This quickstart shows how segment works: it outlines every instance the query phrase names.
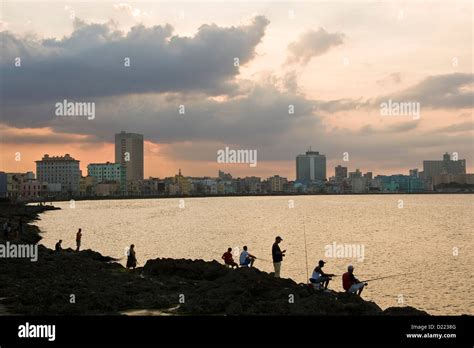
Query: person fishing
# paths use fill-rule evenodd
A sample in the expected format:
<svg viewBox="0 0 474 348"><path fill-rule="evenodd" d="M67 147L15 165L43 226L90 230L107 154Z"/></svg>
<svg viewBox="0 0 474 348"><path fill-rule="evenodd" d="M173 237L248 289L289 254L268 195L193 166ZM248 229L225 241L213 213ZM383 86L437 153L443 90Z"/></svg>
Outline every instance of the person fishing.
<svg viewBox="0 0 474 348"><path fill-rule="evenodd" d="M249 254L247 246L243 246L243 250L240 255L239 262L241 267L252 267L257 257L253 256L254 255Z"/></svg>
<svg viewBox="0 0 474 348"><path fill-rule="evenodd" d="M309 279L313 286L316 290L322 290L321 288L322 286L324 290L327 290L329 282L331 281L333 276L336 276L333 274L325 273L322 269L324 266L326 262L322 260L319 260L318 264L315 268L313 272L312 277Z"/></svg>
<svg viewBox="0 0 474 348"><path fill-rule="evenodd" d="M235 267L238 268L239 266L233 259L232 253L232 248L229 247L227 251L227 252L224 253L221 258L224 260L225 265L230 266L231 268Z"/></svg>
<svg viewBox="0 0 474 348"><path fill-rule="evenodd" d="M353 274L354 268L351 264L348 267L348 272L344 273L342 276L342 281L344 290L349 293L356 293L360 296L363 289L367 284L367 283L360 282Z"/></svg>
<svg viewBox="0 0 474 348"><path fill-rule="evenodd" d="M283 239L279 236L277 236L273 245L272 246L272 256L274 268L274 275L276 278L280 278L281 264L282 261L284 256L285 256L286 250L281 251L279 244Z"/></svg>
<svg viewBox="0 0 474 348"><path fill-rule="evenodd" d="M60 252L62 249L62 245L61 247L62 240L59 240L55 245L55 250L56 252Z"/></svg>
<svg viewBox="0 0 474 348"><path fill-rule="evenodd" d="M80 250L82 235L82 231L80 227L76 235L76 251L79 251Z"/></svg>
<svg viewBox="0 0 474 348"><path fill-rule="evenodd" d="M134 244L131 244L127 254L127 259L126 268L130 268L134 269L136 267L137 263L136 254L134 248Z"/></svg>

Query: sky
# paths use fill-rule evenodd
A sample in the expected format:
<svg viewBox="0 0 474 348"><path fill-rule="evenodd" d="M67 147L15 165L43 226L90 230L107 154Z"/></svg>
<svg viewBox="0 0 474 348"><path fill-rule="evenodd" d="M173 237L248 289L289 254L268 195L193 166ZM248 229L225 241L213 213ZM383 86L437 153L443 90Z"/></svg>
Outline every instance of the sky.
<svg viewBox="0 0 474 348"><path fill-rule="evenodd" d="M145 176L163 177L174 175L181 169L184 176L216 176L218 168L237 176L270 176L277 174L295 179L295 157L310 148L326 155L328 177L333 175L336 164L380 174L407 174L410 168L421 168L423 159L441 159L445 151L467 160L468 172L473 172L473 10L471 1L338 1L284 2L280 1L200 2L24 1L2 1L0 15L0 94L1 98L0 137L0 170L10 172L35 171L35 164L44 154L57 155L69 154L79 160L85 176L88 163L114 161L114 134L123 130L143 134L145 138ZM257 150L257 166L217 163L217 151L227 148ZM55 104L64 101L95 103L95 117L58 117L55 112ZM385 115L381 105L389 102L414 104L414 109L402 115Z"/></svg>

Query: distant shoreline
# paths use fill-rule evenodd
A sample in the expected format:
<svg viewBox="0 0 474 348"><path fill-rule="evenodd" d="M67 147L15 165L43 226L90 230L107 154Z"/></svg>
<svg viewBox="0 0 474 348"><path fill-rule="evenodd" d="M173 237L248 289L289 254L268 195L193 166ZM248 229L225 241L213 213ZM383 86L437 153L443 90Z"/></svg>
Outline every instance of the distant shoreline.
<svg viewBox="0 0 474 348"><path fill-rule="evenodd" d="M406 192L380 192L378 193L293 193L257 194L226 194L204 195L152 195L130 196L91 196L63 198L50 198L42 200L35 200L23 201L23 203L57 202L66 202L71 200L78 201L112 200L152 199L170 199L207 198L238 197L278 197L317 196L363 196L368 195L372 196L383 195L455 195L474 194L474 192L412 192L414 193Z"/></svg>

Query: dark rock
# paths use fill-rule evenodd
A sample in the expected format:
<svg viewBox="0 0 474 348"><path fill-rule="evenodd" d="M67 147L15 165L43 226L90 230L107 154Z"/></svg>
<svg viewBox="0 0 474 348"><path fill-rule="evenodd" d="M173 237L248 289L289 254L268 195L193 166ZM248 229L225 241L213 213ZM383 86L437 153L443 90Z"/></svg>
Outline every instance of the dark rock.
<svg viewBox="0 0 474 348"><path fill-rule="evenodd" d="M427 312L420 310L410 306L405 306L407 307L390 307L384 310L383 313L384 315L399 316L425 316L429 315Z"/></svg>

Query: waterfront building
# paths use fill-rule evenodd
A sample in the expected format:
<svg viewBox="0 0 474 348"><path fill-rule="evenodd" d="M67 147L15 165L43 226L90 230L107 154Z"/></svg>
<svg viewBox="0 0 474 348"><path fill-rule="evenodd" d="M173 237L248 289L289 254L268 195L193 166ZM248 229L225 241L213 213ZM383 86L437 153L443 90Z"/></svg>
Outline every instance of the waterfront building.
<svg viewBox="0 0 474 348"><path fill-rule="evenodd" d="M326 156L310 149L305 154L301 154L296 157L296 180L301 182L324 181L326 180Z"/></svg>
<svg viewBox="0 0 474 348"><path fill-rule="evenodd" d="M434 186L436 186L442 184L449 184L454 183L462 185L474 185L474 174L470 173L462 174L451 174L443 173L445 174L441 174L434 176L432 181Z"/></svg>
<svg viewBox="0 0 474 348"><path fill-rule="evenodd" d="M410 169L409 172L409 176L412 177L418 178L419 177L419 173L417 168L413 169Z"/></svg>
<svg viewBox="0 0 474 348"><path fill-rule="evenodd" d="M85 177L81 177L79 184L79 195L82 197L95 195L95 186L97 183L96 178L92 176L89 175ZM103 180L99 181L103 183Z"/></svg>
<svg viewBox="0 0 474 348"><path fill-rule="evenodd" d="M120 163L115 163L107 162L105 163L92 163L87 166L88 176L93 177L96 183L100 183L106 181L115 181L121 183L126 179Z"/></svg>
<svg viewBox="0 0 474 348"><path fill-rule="evenodd" d="M368 178L366 177L361 177L357 176L352 178L351 178L350 182L352 187L352 192L355 193L367 193L368 191Z"/></svg>
<svg viewBox="0 0 474 348"><path fill-rule="evenodd" d="M288 182L287 178L281 177L279 175L275 175L271 177L267 179L267 180L269 184L269 191L272 192L283 192L284 190L284 185Z"/></svg>
<svg viewBox="0 0 474 348"><path fill-rule="evenodd" d="M232 175L230 173L226 173L220 170L218 172L218 178L224 181L231 181L232 179Z"/></svg>
<svg viewBox="0 0 474 348"><path fill-rule="evenodd" d="M443 156L443 160L423 160L423 171L425 179L431 179L435 176L442 174L466 174L466 160L464 159L451 160L451 156L446 152Z"/></svg>
<svg viewBox="0 0 474 348"><path fill-rule="evenodd" d="M335 166L335 180L336 182L340 182L347 178L348 176L348 168L340 165L339 164L336 168Z"/></svg>
<svg viewBox="0 0 474 348"><path fill-rule="evenodd" d="M355 172L349 172L349 179L357 178L361 178L362 176L362 172L358 169L357 168Z"/></svg>
<svg viewBox="0 0 474 348"><path fill-rule="evenodd" d="M41 160L36 161L36 172L38 181L54 184L58 183L61 184L61 188L62 192L75 193L79 192L79 181L81 177L81 172L79 166L80 161L75 159L68 154L61 156L50 156L46 153Z"/></svg>
<svg viewBox="0 0 474 348"><path fill-rule="evenodd" d="M123 171L122 175L125 175L125 181L140 180L144 180L144 138L142 134L128 133L122 131L121 133L115 134L115 163L121 164L121 167ZM124 190L124 184L122 181L121 189Z"/></svg>

